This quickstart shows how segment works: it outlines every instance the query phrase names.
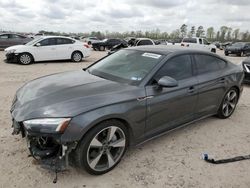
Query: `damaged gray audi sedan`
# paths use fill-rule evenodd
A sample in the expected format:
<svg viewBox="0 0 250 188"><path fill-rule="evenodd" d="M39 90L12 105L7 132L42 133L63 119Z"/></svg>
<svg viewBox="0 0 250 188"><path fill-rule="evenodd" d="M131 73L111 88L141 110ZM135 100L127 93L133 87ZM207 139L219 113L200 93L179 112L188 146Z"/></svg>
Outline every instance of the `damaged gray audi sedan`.
<svg viewBox="0 0 250 188"><path fill-rule="evenodd" d="M241 66L237 66L217 55L207 52L192 49L161 46L144 46L121 50L100 60L83 70L55 74L39 78L27 83L17 91L11 109L11 114L13 121L14 134L20 133L27 138L28 146L32 156L47 164L55 164L57 169L64 169L71 161L79 167L92 174L103 174L114 168L122 158L128 146L136 145L150 139L160 135L168 131L206 117L216 115L220 118L227 118L233 114L242 90L243 71Z"/></svg>

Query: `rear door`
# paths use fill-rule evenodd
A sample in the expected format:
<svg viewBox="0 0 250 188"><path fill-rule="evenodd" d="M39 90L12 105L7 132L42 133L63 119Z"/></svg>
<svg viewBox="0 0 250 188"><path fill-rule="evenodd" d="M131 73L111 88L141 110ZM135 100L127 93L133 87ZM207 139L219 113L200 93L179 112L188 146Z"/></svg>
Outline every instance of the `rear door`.
<svg viewBox="0 0 250 188"><path fill-rule="evenodd" d="M192 65L191 59L189 55L181 55L172 58L167 61L159 70L153 78L152 83L146 86L147 102L147 109L146 132L146 137L151 137L152 135L156 135L165 131L176 127L182 124L194 120L194 112L198 98L197 93L197 86L198 82L195 76L193 76ZM178 81L178 86L170 88L158 87L156 81L164 76L170 76Z"/></svg>
<svg viewBox="0 0 250 188"><path fill-rule="evenodd" d="M59 60L66 59L70 59L73 51L74 50L73 48L73 44L75 41L70 39L64 38L56 38L56 59Z"/></svg>
<svg viewBox="0 0 250 188"><path fill-rule="evenodd" d="M224 94L226 90L226 78L221 70L224 69L227 64L226 62L221 59L218 58L210 55L202 54L194 54L193 57L196 67L196 71L198 82L198 88L199 92L198 99L198 104L196 110L196 115L200 117L201 116L208 115L216 113Z"/></svg>

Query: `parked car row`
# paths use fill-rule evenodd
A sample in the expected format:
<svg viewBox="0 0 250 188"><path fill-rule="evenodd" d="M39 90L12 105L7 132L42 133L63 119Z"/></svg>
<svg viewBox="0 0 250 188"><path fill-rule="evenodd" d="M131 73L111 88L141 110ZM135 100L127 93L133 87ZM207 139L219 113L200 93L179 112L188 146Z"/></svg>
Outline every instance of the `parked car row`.
<svg viewBox="0 0 250 188"><path fill-rule="evenodd" d="M84 58L88 57L90 54L90 47L86 44L83 43L78 40L71 38L67 37L55 36L43 36L29 42L24 45L17 45L9 47L5 49L7 61L10 62L17 62L21 64L26 65L30 64L33 62L41 61L58 60L65 60L69 59L75 62L80 62Z"/></svg>

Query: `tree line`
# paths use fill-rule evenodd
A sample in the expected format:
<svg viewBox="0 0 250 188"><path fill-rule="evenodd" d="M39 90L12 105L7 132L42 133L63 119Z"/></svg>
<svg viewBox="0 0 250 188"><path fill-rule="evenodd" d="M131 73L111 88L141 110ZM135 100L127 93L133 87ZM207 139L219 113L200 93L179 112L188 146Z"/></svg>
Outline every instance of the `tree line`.
<svg viewBox="0 0 250 188"><path fill-rule="evenodd" d="M39 31L39 33L43 33L51 35L57 35L80 36L87 37L91 36L96 37L100 39L109 38L115 38L138 37L142 37L154 39L164 39L168 40L175 39L181 39L184 37L203 37L207 38L210 42L217 41L223 42L230 41L234 41L232 42L241 41L250 42L250 35L249 31L241 31L238 28L234 29L230 27L226 26L221 26L219 30L215 30L215 28L213 27L209 27L206 29L202 26L197 26L199 27L194 26L188 27L188 25L184 24L182 24L179 29L177 29L169 33L164 31L160 31L160 29L156 29L151 31L144 31L138 30L138 31L116 32L111 32L107 31L103 32L99 31L95 31L83 33L72 33L52 32L41 30L43 31Z"/></svg>

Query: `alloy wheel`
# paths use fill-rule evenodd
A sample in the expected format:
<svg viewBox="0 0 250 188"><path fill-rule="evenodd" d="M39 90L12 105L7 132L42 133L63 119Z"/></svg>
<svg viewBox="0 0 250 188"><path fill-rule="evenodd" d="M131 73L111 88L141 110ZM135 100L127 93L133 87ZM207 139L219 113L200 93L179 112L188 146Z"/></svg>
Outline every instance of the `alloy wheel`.
<svg viewBox="0 0 250 188"><path fill-rule="evenodd" d="M223 115L227 117L231 115L233 112L236 106L238 98L237 93L235 90L230 90L226 95L223 102L222 109Z"/></svg>
<svg viewBox="0 0 250 188"><path fill-rule="evenodd" d="M22 54L20 57L20 61L21 63L26 65L31 63L31 57L27 54Z"/></svg>
<svg viewBox="0 0 250 188"><path fill-rule="evenodd" d="M74 53L73 55L73 59L76 63L77 62L81 61L82 57L80 53Z"/></svg>
<svg viewBox="0 0 250 188"><path fill-rule="evenodd" d="M124 152L126 145L126 138L124 133L123 130L118 127L114 126L110 126L106 128L105 128L95 135L91 142L90 142L87 153L87 162L89 166L92 170L99 171L105 171L111 168L117 163L118 163L122 156Z"/></svg>

